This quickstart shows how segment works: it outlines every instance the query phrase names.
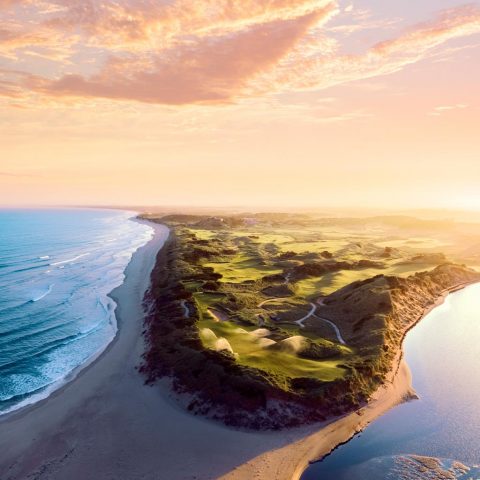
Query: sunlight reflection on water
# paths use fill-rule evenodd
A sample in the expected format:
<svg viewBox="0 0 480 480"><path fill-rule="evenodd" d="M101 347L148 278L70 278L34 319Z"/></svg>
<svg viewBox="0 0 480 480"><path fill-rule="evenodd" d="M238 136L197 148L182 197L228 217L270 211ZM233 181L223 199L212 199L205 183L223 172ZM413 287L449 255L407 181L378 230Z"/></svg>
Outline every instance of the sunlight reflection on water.
<svg viewBox="0 0 480 480"><path fill-rule="evenodd" d="M369 471L369 480L389 478L386 470L388 462L384 458L411 454L458 460L470 465L478 464L480 460L480 411L480 285L476 284L449 296L444 304L433 311L416 327L408 335L404 343L405 357L412 371L414 386L421 399L399 406L376 421L360 435L321 462L312 465L302 476L302 480L339 480L346 479L353 480L365 478L365 469L377 461L379 468Z"/></svg>

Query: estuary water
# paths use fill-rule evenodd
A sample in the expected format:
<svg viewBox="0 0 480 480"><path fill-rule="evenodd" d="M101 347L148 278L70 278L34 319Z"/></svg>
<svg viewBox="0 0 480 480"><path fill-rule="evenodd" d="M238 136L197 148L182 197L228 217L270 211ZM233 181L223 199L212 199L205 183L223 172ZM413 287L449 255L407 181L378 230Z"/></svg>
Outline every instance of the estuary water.
<svg viewBox="0 0 480 480"><path fill-rule="evenodd" d="M480 479L480 373L480 285L476 284L448 296L445 303L432 311L413 329L408 333L404 343L405 358L412 372L414 387L421 399L397 407L371 424L364 432L336 450L322 461L311 465L303 475L301 480L360 480L453 478L460 479Z"/></svg>
<svg viewBox="0 0 480 480"><path fill-rule="evenodd" d="M154 233L151 227L132 221L133 213L113 210L81 209L42 210L0 209L0 413L5 413L48 396L52 391L62 385L72 372L99 354L115 336L117 328L114 312L115 304L108 294L123 282L125 269L135 251L149 241Z"/></svg>

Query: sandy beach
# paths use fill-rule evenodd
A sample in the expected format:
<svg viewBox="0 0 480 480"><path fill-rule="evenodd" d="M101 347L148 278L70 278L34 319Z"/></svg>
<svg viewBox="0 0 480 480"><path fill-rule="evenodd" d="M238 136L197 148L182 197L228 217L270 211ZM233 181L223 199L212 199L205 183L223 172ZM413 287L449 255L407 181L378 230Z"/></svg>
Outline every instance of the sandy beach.
<svg viewBox="0 0 480 480"><path fill-rule="evenodd" d="M80 372L77 378L45 400L0 419L0 479L7 480L30 478L39 479L191 479L204 480L216 478L242 480L255 478L285 480L298 479L310 460L317 459L350 437L384 412L401 402L412 392L408 367L402 362L398 371L376 394L368 406L359 411L329 423L281 432L256 432L238 431L187 413L170 398L167 384L147 387L136 369L143 351L142 326L143 316L142 301L157 254L168 236L166 227L155 225L154 239L136 252L126 271L126 281L111 294L118 304L119 333L114 341L96 361Z"/></svg>

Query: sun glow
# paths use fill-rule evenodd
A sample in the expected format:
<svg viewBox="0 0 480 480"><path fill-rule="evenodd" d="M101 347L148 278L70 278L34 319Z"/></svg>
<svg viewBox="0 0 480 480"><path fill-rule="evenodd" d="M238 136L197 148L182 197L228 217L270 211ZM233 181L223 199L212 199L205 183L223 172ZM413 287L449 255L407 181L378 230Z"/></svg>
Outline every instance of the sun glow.
<svg viewBox="0 0 480 480"><path fill-rule="evenodd" d="M97 11L73 0L60 9L54 0L21 2L0 0L0 19L5 27L4 41L0 42L0 140L2 147L0 174L0 204L201 204L287 206L354 205L396 207L429 207L479 209L478 122L480 107L480 25L480 6L464 6L459 0L426 1L414 9L399 1L384 9L363 0L342 9L336 0L269 1L177 0L171 2L105 1Z"/></svg>

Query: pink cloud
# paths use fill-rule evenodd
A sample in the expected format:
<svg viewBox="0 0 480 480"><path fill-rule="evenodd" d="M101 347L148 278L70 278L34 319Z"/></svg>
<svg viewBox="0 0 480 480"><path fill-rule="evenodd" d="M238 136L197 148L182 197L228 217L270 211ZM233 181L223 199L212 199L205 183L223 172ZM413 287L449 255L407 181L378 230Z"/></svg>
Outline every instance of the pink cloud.
<svg viewBox="0 0 480 480"><path fill-rule="evenodd" d="M5 8L7 8L17 4L27 3L27 2L20 0L0 0L0 9Z"/></svg>
<svg viewBox="0 0 480 480"><path fill-rule="evenodd" d="M277 20L285 20L301 17L335 4L335 0L200 0L193 2L189 0L178 0L171 2L157 2L149 0L95 2L91 0L68 0L60 3L64 9L47 21L49 26L63 31L81 29L89 41L101 45L106 45L116 48L132 48L135 44L144 45L146 41L150 47L163 48L171 43L178 43L182 36L201 36L222 35L254 25L267 23Z"/></svg>
<svg viewBox="0 0 480 480"><path fill-rule="evenodd" d="M287 21L276 21L251 27L243 31L214 38L201 38L193 44L184 44L161 53L139 64L137 58L129 59L112 58L99 75L88 78L77 75L67 75L53 82L35 78L30 81L30 87L50 95L86 96L137 100L147 102L170 104L178 104L228 101L241 92L248 82L257 75L271 68L296 45L310 27L328 16L330 9L326 9Z"/></svg>
<svg viewBox="0 0 480 480"><path fill-rule="evenodd" d="M14 4L24 4L23 17L4 25L0 32L0 54L14 56L35 54L58 62L56 71L49 64L48 75L31 72L17 78L16 88L46 98L104 98L176 105L182 104L231 102L249 95L260 95L307 89L321 89L347 82L393 73L434 54L437 48L449 40L480 32L480 9L472 5L446 11L432 22L415 26L397 37L374 45L362 54L352 55L339 54L340 48L336 40L329 38L325 25L339 10L336 0L178 0L171 1L129 0L97 2L90 0L49 0L22 2L11 0L0 0L0 7L6 8L11 18ZM68 74L67 64L74 59L76 65ZM105 58L100 67L95 66Z"/></svg>
<svg viewBox="0 0 480 480"><path fill-rule="evenodd" d="M339 55L335 53L328 55L316 55L306 58L299 55L294 59L290 59L288 64L280 65L272 75L266 79L267 85L276 85L279 90L323 89L347 82L360 80L394 73L435 53L436 49L450 40L467 36L480 32L480 8L473 6L466 6L443 12L436 21L417 25L395 38L376 44L364 53L355 55ZM260 92L268 87L264 84L259 86Z"/></svg>
<svg viewBox="0 0 480 480"><path fill-rule="evenodd" d="M443 11L437 20L433 22L420 24L415 27L398 38L382 42L378 44L372 49L372 53L378 54L384 56L396 54L402 51L412 52L418 48L423 50L437 46L454 37L476 33L480 31L480 8L472 5L471 5Z"/></svg>
<svg viewBox="0 0 480 480"><path fill-rule="evenodd" d="M14 84L10 82L4 81L0 81L0 96L15 98L20 98L21 96L21 92L16 84Z"/></svg>

